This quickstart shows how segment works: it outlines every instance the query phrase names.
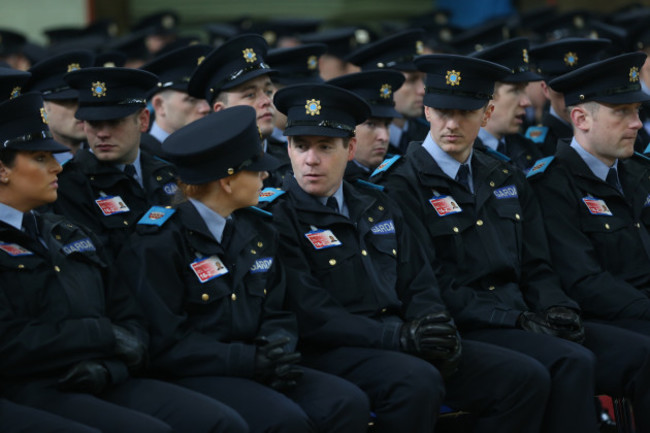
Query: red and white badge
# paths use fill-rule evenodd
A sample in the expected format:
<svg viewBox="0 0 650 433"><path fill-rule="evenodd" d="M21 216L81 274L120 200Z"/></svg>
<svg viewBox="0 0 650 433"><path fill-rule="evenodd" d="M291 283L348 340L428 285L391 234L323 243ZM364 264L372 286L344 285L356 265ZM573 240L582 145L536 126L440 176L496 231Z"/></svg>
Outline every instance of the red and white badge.
<svg viewBox="0 0 650 433"><path fill-rule="evenodd" d="M106 197L102 197L96 200L95 201L101 210L104 216L109 216L115 214L129 212L130 210L120 196L108 196Z"/></svg>
<svg viewBox="0 0 650 433"><path fill-rule="evenodd" d="M207 258L200 258L189 264L201 283L204 283L212 279L228 273L228 270L219 257L215 256L211 256Z"/></svg>
<svg viewBox="0 0 650 433"><path fill-rule="evenodd" d="M14 257L31 255L35 254L29 250L28 250L17 244L13 243L0 243L0 250L1 250Z"/></svg>
<svg viewBox="0 0 650 433"><path fill-rule="evenodd" d="M601 215L612 216L612 213L606 204L604 200L592 197L587 196L582 199L589 211L593 215Z"/></svg>
<svg viewBox="0 0 650 433"><path fill-rule="evenodd" d="M318 250L332 247L341 246L342 244L336 237L331 230L316 230L304 234L314 247L314 248Z"/></svg>
<svg viewBox="0 0 650 433"><path fill-rule="evenodd" d="M434 208L439 216L443 217L448 215L462 212L462 208L458 204L453 197L449 196L438 196L429 200L430 203Z"/></svg>

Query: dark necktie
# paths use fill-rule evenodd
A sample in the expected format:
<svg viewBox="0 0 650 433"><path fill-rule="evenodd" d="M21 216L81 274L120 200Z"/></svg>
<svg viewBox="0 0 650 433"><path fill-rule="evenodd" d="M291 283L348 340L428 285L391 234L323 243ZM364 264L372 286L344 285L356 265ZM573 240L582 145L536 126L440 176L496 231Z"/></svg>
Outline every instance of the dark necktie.
<svg viewBox="0 0 650 433"><path fill-rule="evenodd" d="M225 249L229 243L232 237L233 231L233 227L234 223L232 217L228 217L226 221L222 234L221 244Z"/></svg>
<svg viewBox="0 0 650 433"><path fill-rule="evenodd" d="M326 206L331 209L335 212L337 213L339 212L339 208L337 199L333 196L331 196L327 199L326 204Z"/></svg>
<svg viewBox="0 0 650 433"><path fill-rule="evenodd" d="M609 170L606 178L606 182L615 188L622 194L623 194L622 188L620 184L617 172L617 169L613 167L612 166Z"/></svg>
<svg viewBox="0 0 650 433"><path fill-rule="evenodd" d="M505 138L503 138L498 141L498 145L496 150L500 153L504 154L505 156L506 152L506 147Z"/></svg>
<svg viewBox="0 0 650 433"><path fill-rule="evenodd" d="M126 164L124 168L124 173L132 180L137 181L135 177L136 175L136 170L133 164Z"/></svg>
<svg viewBox="0 0 650 433"><path fill-rule="evenodd" d="M38 223L36 217L36 215L31 212L27 212L23 214L23 218L22 225L25 233L33 239L38 241L39 237Z"/></svg>
<svg viewBox="0 0 650 433"><path fill-rule="evenodd" d="M462 185L469 191L471 191L470 187L469 178L470 173L468 164L461 164L458 170L455 180Z"/></svg>

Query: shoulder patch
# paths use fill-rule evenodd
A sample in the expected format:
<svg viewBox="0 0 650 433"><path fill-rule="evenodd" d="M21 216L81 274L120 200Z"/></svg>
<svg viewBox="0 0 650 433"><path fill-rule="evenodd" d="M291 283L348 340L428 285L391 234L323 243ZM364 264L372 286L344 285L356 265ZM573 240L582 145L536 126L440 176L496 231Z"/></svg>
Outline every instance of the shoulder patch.
<svg viewBox="0 0 650 433"><path fill-rule="evenodd" d="M272 202L277 198L285 193L285 191L277 188L268 187L263 189L260 193L259 198L259 202L268 202L268 203Z"/></svg>
<svg viewBox="0 0 650 433"><path fill-rule="evenodd" d="M504 154L488 147L485 147L485 152L489 155L495 158L505 162L510 162L511 158Z"/></svg>
<svg viewBox="0 0 650 433"><path fill-rule="evenodd" d="M634 152L634 156L635 156L642 159L645 162L649 162L650 160L650 156L639 152ZM646 148L645 152L649 154L648 149L649 147L650 149L650 144L649 144L648 148Z"/></svg>
<svg viewBox="0 0 650 433"><path fill-rule="evenodd" d="M247 209L265 217L272 217L273 215L272 213L255 206L251 206L247 208Z"/></svg>
<svg viewBox="0 0 650 433"><path fill-rule="evenodd" d="M149 209L137 223L139 225L148 225L157 226L161 227L176 211L176 209L159 206L154 206Z"/></svg>
<svg viewBox="0 0 650 433"><path fill-rule="evenodd" d="M397 154L391 157L384 160L375 170L371 175L370 177L374 177L380 173L385 172L397 161L401 158L401 155Z"/></svg>
<svg viewBox="0 0 650 433"><path fill-rule="evenodd" d="M546 170L555 157L553 155L537 160L527 174L526 177L529 178L537 174L542 173Z"/></svg>
<svg viewBox="0 0 650 433"><path fill-rule="evenodd" d="M381 185L379 185L366 181L362 179L357 179L355 183L356 185L367 188L382 191L384 191L385 187Z"/></svg>
<svg viewBox="0 0 650 433"><path fill-rule="evenodd" d="M549 130L549 128L545 126L530 126L525 133L525 137L531 140L536 143L542 143L544 142Z"/></svg>

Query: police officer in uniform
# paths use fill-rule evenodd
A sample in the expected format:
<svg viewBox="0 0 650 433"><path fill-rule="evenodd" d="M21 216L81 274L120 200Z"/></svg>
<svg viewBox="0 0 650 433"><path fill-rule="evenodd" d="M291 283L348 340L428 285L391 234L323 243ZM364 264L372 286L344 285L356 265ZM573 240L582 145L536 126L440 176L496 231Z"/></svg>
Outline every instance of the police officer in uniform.
<svg viewBox="0 0 650 433"><path fill-rule="evenodd" d="M366 396L353 385L341 379L298 366L300 356L295 350L297 334L294 315L285 308L285 276L277 253L277 238L266 212L248 207L257 204L263 178L279 161L263 153L257 128L255 109L239 105L214 113L175 132L163 144L163 150L178 167L181 190L188 199L174 208L154 207L142 219L128 245L120 254L118 264L147 313L152 329L152 367L158 375L222 401L237 410L248 423L252 432L364 432L367 427L369 408Z"/></svg>
<svg viewBox="0 0 650 433"><path fill-rule="evenodd" d="M282 192L277 191L272 201L274 222L280 233L281 253L287 266L288 296L291 307L297 314L302 352L307 365L342 377L355 383L367 393L376 416L375 432L431 433L443 398L451 407L472 411L476 416L474 432L503 432L537 431L548 392L548 375L539 365L514 352L481 343L461 343L454 324L440 299L435 276L420 245L407 226L400 210L377 186L364 182L353 185L342 180L346 164L353 156L356 143L353 131L372 113L366 103L351 91L324 84L290 86L277 91L274 101L279 110L288 115L287 133L294 177L286 177Z"/></svg>
<svg viewBox="0 0 650 433"><path fill-rule="evenodd" d="M0 388L4 396L13 402L49 412L107 432L160 432L185 431L218 432L247 432L244 421L231 409L202 395L168 383L136 377L146 370L148 337L144 320L128 291L117 275L109 275L109 267L101 245L93 234L54 214L34 212L35 208L55 200L57 196L57 177L62 168L52 156L52 152L67 151L66 147L53 141L42 116L43 102L39 93L29 93L0 104L0 275Z"/></svg>
<svg viewBox="0 0 650 433"><path fill-rule="evenodd" d="M115 254L141 216L153 203L168 204L176 191L175 172L171 165L154 157L139 149L140 136L148 127L149 113L145 106L147 93L159 83L157 77L149 72L124 68L84 68L67 74L64 78L70 87L79 91L79 108L74 116L83 121L90 148L78 151L73 160L66 163L59 180L60 194L54 206L55 211L88 228L97 234L110 251Z"/></svg>

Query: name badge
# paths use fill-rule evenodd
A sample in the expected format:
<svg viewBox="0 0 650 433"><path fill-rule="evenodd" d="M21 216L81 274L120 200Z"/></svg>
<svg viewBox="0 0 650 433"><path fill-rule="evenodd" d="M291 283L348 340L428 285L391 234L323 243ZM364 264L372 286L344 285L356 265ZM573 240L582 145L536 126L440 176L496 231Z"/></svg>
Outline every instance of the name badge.
<svg viewBox="0 0 650 433"><path fill-rule="evenodd" d="M178 188L177 184L173 182L169 182L163 186L163 190L166 194L171 196L175 194L177 192Z"/></svg>
<svg viewBox="0 0 650 433"><path fill-rule="evenodd" d="M14 257L22 256L33 255L34 253L28 250L17 244L13 243L0 243L0 250L1 250Z"/></svg>
<svg viewBox="0 0 650 433"><path fill-rule="evenodd" d="M515 185L510 185L494 190L493 192L497 199L517 198L518 196L517 189Z"/></svg>
<svg viewBox="0 0 650 433"><path fill-rule="evenodd" d="M392 219L390 220L382 221L370 228L373 234L377 235L394 234L395 230L394 224Z"/></svg>
<svg viewBox="0 0 650 433"><path fill-rule="evenodd" d="M226 274L229 272L228 270L219 257L215 256L211 256L207 258L200 258L191 263L190 266L201 283L203 283Z"/></svg>
<svg viewBox="0 0 650 433"><path fill-rule="evenodd" d="M317 230L306 233L305 235L314 247L314 248L318 250L332 247L341 246L342 244L336 237L331 230Z"/></svg>
<svg viewBox="0 0 650 433"><path fill-rule="evenodd" d="M587 196L582 199L589 211L593 215L602 215L611 216L613 215L606 204L604 200L592 197Z"/></svg>
<svg viewBox="0 0 650 433"><path fill-rule="evenodd" d="M104 216L108 216L121 213L129 212L130 210L120 196L108 196L106 197L102 197L96 200L95 201L101 210Z"/></svg>
<svg viewBox="0 0 650 433"><path fill-rule="evenodd" d="M96 251L95 246L89 238L85 238L68 244L62 247L63 251L66 255L76 252L89 252Z"/></svg>
<svg viewBox="0 0 650 433"><path fill-rule="evenodd" d="M254 274L257 273L264 273L269 271L273 263L273 258L271 257L264 257L266 258L261 258L255 261L255 263L251 266L250 271L250 272Z"/></svg>
<svg viewBox="0 0 650 433"><path fill-rule="evenodd" d="M438 196L429 200L430 203L441 218L448 215L462 212L462 208L458 204L453 197L449 196Z"/></svg>

